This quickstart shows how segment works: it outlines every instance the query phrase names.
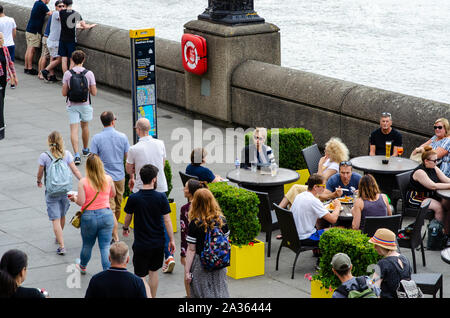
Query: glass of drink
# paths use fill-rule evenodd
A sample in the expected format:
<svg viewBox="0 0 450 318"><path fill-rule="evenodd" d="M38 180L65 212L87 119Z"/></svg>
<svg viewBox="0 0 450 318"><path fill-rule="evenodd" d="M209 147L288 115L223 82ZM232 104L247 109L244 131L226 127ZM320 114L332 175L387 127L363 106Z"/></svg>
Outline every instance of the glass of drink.
<svg viewBox="0 0 450 318"><path fill-rule="evenodd" d="M386 141L386 159L389 159L391 154L391 151L392 141Z"/></svg>
<svg viewBox="0 0 450 318"><path fill-rule="evenodd" d="M257 170L257 162L251 162L251 172L256 172Z"/></svg>
<svg viewBox="0 0 450 318"><path fill-rule="evenodd" d="M398 148L397 146L397 150L398 156L402 156L402 155L404 151L404 150L403 146L399 146Z"/></svg>

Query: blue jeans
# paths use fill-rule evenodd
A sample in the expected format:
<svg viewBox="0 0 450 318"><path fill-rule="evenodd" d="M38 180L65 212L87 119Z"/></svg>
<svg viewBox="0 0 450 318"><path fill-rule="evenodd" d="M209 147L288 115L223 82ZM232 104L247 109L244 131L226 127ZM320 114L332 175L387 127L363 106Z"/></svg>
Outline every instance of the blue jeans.
<svg viewBox="0 0 450 318"><path fill-rule="evenodd" d="M98 238L98 243L100 250L102 267L104 271L110 267L109 254L110 242L112 238L112 232L114 224L114 217L111 210L108 208L95 210L88 210L84 212L81 218L82 249L80 255L80 266L86 267L91 257L91 252L97 238Z"/></svg>
<svg viewBox="0 0 450 318"><path fill-rule="evenodd" d="M165 242L164 247L164 256L166 260L169 256L173 256L174 255L169 252L168 245L170 240L166 230L165 224L163 218L162 216L162 220L164 229Z"/></svg>

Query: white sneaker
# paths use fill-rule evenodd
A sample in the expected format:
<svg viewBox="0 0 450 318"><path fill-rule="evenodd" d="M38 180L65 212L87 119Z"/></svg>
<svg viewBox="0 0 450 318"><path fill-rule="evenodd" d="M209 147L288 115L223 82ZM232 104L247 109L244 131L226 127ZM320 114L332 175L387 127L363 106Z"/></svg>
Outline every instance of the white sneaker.
<svg viewBox="0 0 450 318"><path fill-rule="evenodd" d="M175 266L175 261L173 257L174 256L169 256L164 262L162 269L163 273L171 273L173 270Z"/></svg>

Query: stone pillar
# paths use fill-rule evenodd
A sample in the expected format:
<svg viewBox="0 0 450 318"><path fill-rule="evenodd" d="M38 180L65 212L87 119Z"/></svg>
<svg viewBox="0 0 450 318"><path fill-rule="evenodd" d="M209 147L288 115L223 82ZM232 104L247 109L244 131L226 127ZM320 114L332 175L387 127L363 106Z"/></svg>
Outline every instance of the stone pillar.
<svg viewBox="0 0 450 318"><path fill-rule="evenodd" d="M280 39L279 27L269 23L263 23L229 26L202 20L193 20L184 25L184 33L199 35L205 38L207 43L207 72L201 76L199 76L185 71L186 109L228 122L232 121L232 112L239 112L239 109L232 109L231 92L231 79L234 69L241 63L248 60L254 60L279 65L281 62Z"/></svg>

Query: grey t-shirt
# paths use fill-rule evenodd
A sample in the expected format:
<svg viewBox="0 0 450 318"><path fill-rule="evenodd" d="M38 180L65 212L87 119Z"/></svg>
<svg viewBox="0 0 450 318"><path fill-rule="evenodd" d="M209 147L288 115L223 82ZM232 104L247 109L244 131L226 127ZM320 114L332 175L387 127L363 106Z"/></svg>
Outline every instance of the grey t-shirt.
<svg viewBox="0 0 450 318"><path fill-rule="evenodd" d="M61 24L58 11L54 11L51 17L50 33L48 39L48 40L52 41L56 41L59 42L61 29Z"/></svg>

